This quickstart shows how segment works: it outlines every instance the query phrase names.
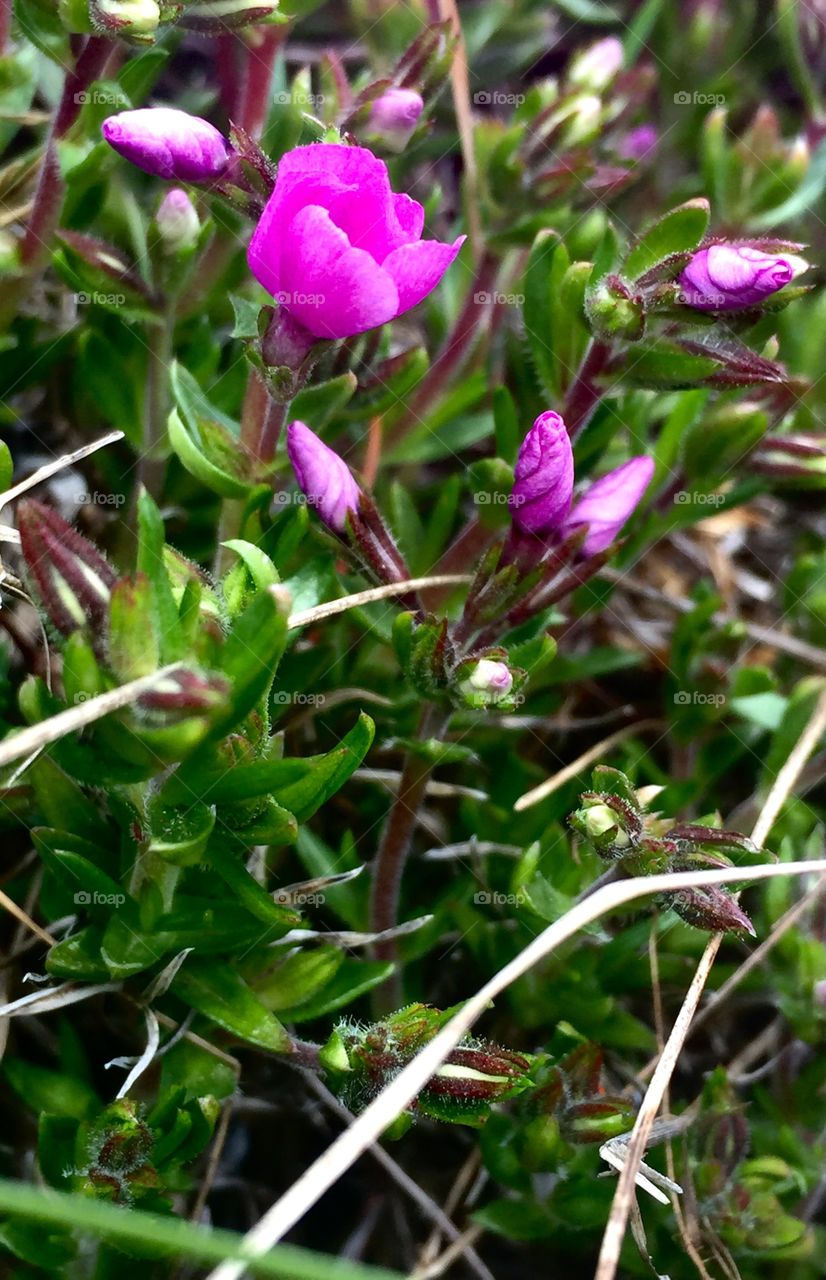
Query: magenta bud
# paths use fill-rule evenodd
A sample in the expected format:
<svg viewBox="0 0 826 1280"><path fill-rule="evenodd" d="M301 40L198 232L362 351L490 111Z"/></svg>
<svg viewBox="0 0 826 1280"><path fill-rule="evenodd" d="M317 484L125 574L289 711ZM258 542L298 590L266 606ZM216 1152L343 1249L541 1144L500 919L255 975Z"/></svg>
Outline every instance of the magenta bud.
<svg viewBox="0 0 826 1280"><path fill-rule="evenodd" d="M751 244L717 243L695 253L679 277L683 303L697 310L733 310L755 306L788 284L799 274L808 269L808 262L793 253L767 252Z"/></svg>
<svg viewBox="0 0 826 1280"><path fill-rule="evenodd" d="M587 527L587 533L581 549L582 556L590 556L600 553L610 545L636 508L654 474L654 460L646 454L630 460L595 482L575 505L565 524L566 534Z"/></svg>
<svg viewBox="0 0 826 1280"><path fill-rule="evenodd" d="M569 512L573 487L574 473L573 455L567 429L561 416L552 410L538 416L522 444L515 467L514 482L509 501L514 528L520 532L544 538L559 529Z"/></svg>
<svg viewBox="0 0 826 1280"><path fill-rule="evenodd" d="M301 421L295 421L287 429L287 451L298 483L306 497L308 504L315 507L322 521L338 534L344 530L348 516L358 510L361 492L349 468L341 457L321 441L317 435Z"/></svg>
<svg viewBox="0 0 826 1280"><path fill-rule="evenodd" d="M168 191L161 201L155 221L164 249L170 253L178 253L193 248L199 238L200 222L194 206L187 192L177 187Z"/></svg>
<svg viewBox="0 0 826 1280"><path fill-rule="evenodd" d="M206 120L174 108L158 107L126 111L106 119L101 127L104 138L118 153L146 172L158 177L187 182L209 182L221 177L227 170L232 154L228 142L218 130Z"/></svg>
<svg viewBox="0 0 826 1280"><path fill-rule="evenodd" d="M97 548L74 529L54 511L32 499L20 501L17 516L22 551L30 577L42 601L47 615L58 631L67 637L79 629L89 629L94 636L102 636L116 574Z"/></svg>
<svg viewBox="0 0 826 1280"><path fill-rule="evenodd" d="M402 151L414 133L424 107L422 96L414 90L392 86L373 101L366 127L368 132L383 141L385 145L394 151Z"/></svg>
<svg viewBox="0 0 826 1280"><path fill-rule="evenodd" d="M637 162L650 157L659 142L659 132L653 124L643 124L631 130L620 139L616 149L618 154L622 159L633 162Z"/></svg>

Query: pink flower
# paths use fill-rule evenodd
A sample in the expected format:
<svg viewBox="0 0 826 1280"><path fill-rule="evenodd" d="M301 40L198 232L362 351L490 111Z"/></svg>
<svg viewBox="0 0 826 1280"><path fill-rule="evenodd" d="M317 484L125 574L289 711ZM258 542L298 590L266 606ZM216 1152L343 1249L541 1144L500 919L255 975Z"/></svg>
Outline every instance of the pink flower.
<svg viewBox="0 0 826 1280"><path fill-rule="evenodd" d="M300 421L294 421L287 429L287 450L298 484L306 496L309 504L316 508L321 519L335 532L343 532L348 515L358 509L361 492L349 468L341 457L321 441L313 431Z"/></svg>
<svg viewBox="0 0 826 1280"><path fill-rule="evenodd" d="M219 131L207 121L174 108L159 107L125 111L104 120L102 127L103 137L119 154L146 172L158 177L187 182L208 182L220 177L228 167L232 153L227 141Z"/></svg>
<svg viewBox="0 0 826 1280"><path fill-rule="evenodd" d="M587 557L605 550L614 540L637 506L649 484L654 472L654 460L645 454L631 459L594 482L573 508L565 523L563 535L584 527L588 530L580 553Z"/></svg>
<svg viewBox="0 0 826 1280"><path fill-rule="evenodd" d="M782 288L809 265L793 253L770 253L750 244L718 243L695 253L683 271L679 279L686 304L698 310L732 310L756 305Z"/></svg>
<svg viewBox="0 0 826 1280"><path fill-rule="evenodd" d="M463 235L451 244L421 239L424 217L423 207L407 195L392 193L386 165L368 149L321 143L292 149L279 163L276 185L252 238L248 253L249 268L262 285L317 339L342 339L382 325L414 307L435 288L461 248Z"/></svg>

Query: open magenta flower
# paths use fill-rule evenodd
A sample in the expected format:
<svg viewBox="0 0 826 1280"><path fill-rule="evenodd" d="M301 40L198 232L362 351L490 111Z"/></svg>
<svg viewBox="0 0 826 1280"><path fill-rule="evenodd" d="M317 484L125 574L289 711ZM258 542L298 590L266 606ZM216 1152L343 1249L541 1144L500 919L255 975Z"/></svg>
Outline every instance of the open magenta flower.
<svg viewBox="0 0 826 1280"><path fill-rule="evenodd" d="M293 149L280 160L275 187L253 235L248 252L249 268L262 285L316 338L337 339L355 335L390 321L419 303L434 289L462 247L463 235L451 244L421 239L424 217L423 207L407 195L392 193L386 165L368 149L320 143Z"/></svg>
<svg viewBox="0 0 826 1280"><path fill-rule="evenodd" d="M344 530L348 515L358 509L361 492L348 466L341 457L321 441L313 431L300 421L295 421L287 428L287 451L298 483L310 504L316 508L320 517L329 528L339 533Z"/></svg>
<svg viewBox="0 0 826 1280"><path fill-rule="evenodd" d="M793 253L771 253L751 244L719 243L697 251L684 269L679 279L685 304L699 310L732 310L754 306L784 287L798 274L807 269L808 263Z"/></svg>
<svg viewBox="0 0 826 1280"><path fill-rule="evenodd" d="M146 172L158 177L193 183L208 182L221 177L228 168L232 154L229 144L220 132L206 120L174 108L158 107L126 111L107 118L102 125L103 138L122 156Z"/></svg>
<svg viewBox="0 0 826 1280"><path fill-rule="evenodd" d="M594 482L574 506L565 523L563 533L567 534L584 527L588 530L580 552L585 556L595 555L606 549L614 540L637 506L651 480L654 470L654 460L646 454L633 458Z"/></svg>
<svg viewBox="0 0 826 1280"><path fill-rule="evenodd" d="M561 415L548 410L536 419L520 448L515 468L513 488L509 500L514 528L523 533L544 537L557 530L567 515L570 508L574 478L573 454L567 429Z"/></svg>

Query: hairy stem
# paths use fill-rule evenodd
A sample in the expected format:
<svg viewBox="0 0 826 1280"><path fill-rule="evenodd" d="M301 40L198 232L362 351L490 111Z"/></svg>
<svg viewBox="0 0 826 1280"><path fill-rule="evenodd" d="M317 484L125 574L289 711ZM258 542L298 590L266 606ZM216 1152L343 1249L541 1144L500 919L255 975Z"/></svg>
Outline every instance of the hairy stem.
<svg viewBox="0 0 826 1280"><path fill-rule="evenodd" d="M429 761L412 750L406 757L396 794L383 833L373 870L370 905L370 930L380 932L394 928L398 922L401 884L413 834L433 767ZM400 1004L401 983L397 971L374 991L374 1005L376 1013L384 1012ZM447 727L447 718L440 709L430 705L423 710L416 737L421 741L442 735ZM381 960L394 960L398 957L396 939L388 939L375 944L375 957Z"/></svg>
<svg viewBox="0 0 826 1280"><path fill-rule="evenodd" d="M598 383L599 376L605 368L611 355L611 348L605 343L594 339L587 350L578 372L567 393L562 414L572 440L576 438L589 422L603 394L603 390Z"/></svg>

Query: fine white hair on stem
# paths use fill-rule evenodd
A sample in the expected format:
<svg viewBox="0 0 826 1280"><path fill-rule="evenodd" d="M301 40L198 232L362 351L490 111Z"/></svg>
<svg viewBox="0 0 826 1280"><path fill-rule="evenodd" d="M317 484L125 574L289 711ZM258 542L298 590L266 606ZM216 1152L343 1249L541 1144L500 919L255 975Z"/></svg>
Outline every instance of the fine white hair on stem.
<svg viewBox="0 0 826 1280"><path fill-rule="evenodd" d="M287 1233L407 1106L499 994L575 934L604 915L639 898L700 886L717 885L733 880L743 883L785 875L806 875L826 871L826 859L781 864L739 867L699 872L684 872L634 878L604 885L549 926L473 995L440 1032L405 1066L354 1122L303 1174L245 1237L244 1246L257 1256L265 1253ZM244 1262L227 1262L214 1269L207 1280L238 1280L245 1270Z"/></svg>

